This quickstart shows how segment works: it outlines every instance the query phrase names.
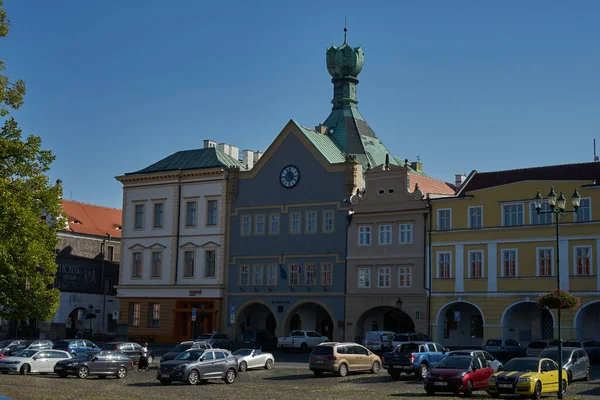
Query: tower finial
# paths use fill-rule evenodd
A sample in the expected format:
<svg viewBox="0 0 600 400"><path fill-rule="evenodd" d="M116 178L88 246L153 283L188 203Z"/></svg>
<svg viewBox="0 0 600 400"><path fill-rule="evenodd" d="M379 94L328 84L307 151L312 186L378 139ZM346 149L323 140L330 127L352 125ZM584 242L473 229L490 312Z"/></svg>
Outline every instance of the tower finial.
<svg viewBox="0 0 600 400"><path fill-rule="evenodd" d="M344 44L348 43L347 42L347 19L345 16L344 32Z"/></svg>

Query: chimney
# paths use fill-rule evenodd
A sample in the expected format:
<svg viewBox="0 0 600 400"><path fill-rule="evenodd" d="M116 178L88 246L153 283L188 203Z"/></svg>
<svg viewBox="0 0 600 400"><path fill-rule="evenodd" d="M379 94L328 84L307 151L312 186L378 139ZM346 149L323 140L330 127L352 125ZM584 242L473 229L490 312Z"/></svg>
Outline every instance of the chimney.
<svg viewBox="0 0 600 400"><path fill-rule="evenodd" d="M413 161L415 162L411 162L411 164L410 164L412 169L418 172L422 172L422 167L423 167L422 163L418 161Z"/></svg>
<svg viewBox="0 0 600 400"><path fill-rule="evenodd" d="M466 176L463 174L456 174L455 177L455 184L456 188L460 188L465 181L466 180Z"/></svg>
<svg viewBox="0 0 600 400"><path fill-rule="evenodd" d="M253 153L253 164L256 164L261 157L262 157L263 153L259 151L257 151Z"/></svg>
<svg viewBox="0 0 600 400"><path fill-rule="evenodd" d="M328 128L327 126L323 124L320 124L315 127L315 131L316 131L321 134L327 134L327 130Z"/></svg>
<svg viewBox="0 0 600 400"><path fill-rule="evenodd" d="M210 140L206 139L208 140L204 140L204 148L216 148L217 146L217 145L216 141Z"/></svg>
<svg viewBox="0 0 600 400"><path fill-rule="evenodd" d="M252 150L243 150L242 153L242 163L249 171L254 165L254 155Z"/></svg>
<svg viewBox="0 0 600 400"><path fill-rule="evenodd" d="M230 151L229 155L236 160L240 159L239 158L239 148L235 146L231 145L230 146Z"/></svg>

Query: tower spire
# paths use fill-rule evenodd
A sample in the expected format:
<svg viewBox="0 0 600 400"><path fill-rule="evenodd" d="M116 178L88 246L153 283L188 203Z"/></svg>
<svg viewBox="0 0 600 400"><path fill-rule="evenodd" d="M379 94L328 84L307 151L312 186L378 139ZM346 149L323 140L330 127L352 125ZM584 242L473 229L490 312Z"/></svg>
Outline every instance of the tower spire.
<svg viewBox="0 0 600 400"><path fill-rule="evenodd" d="M347 19L345 16L344 32L344 44L347 44Z"/></svg>

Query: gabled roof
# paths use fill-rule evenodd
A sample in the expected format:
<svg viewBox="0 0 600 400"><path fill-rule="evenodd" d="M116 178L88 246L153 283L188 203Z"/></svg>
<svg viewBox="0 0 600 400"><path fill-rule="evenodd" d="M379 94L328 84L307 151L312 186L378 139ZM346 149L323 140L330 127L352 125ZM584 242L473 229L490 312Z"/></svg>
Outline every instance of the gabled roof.
<svg viewBox="0 0 600 400"><path fill-rule="evenodd" d="M122 226L122 211L119 209L94 205L67 200L62 200L62 208L67 217L67 225L64 231L105 237L110 234L113 238L121 238Z"/></svg>
<svg viewBox="0 0 600 400"><path fill-rule="evenodd" d="M177 152L143 169L133 172L124 174L127 175L140 174L162 172L178 170L186 170L212 168L223 167L221 168L237 167L242 170L246 169L239 161L226 154L217 148L201 148L203 149L186 150Z"/></svg>
<svg viewBox="0 0 600 400"><path fill-rule="evenodd" d="M439 194L453 196L455 193L455 189L451 184L438 180L428 177L417 174L411 172L409 173L410 183L410 191L413 192L417 183L420 190L424 195L433 194Z"/></svg>
<svg viewBox="0 0 600 400"><path fill-rule="evenodd" d="M329 136L320 133L314 130L302 126L295 121L293 121L304 135L327 160L331 164L341 163L345 162L345 155L336 145Z"/></svg>
<svg viewBox="0 0 600 400"><path fill-rule="evenodd" d="M586 163L568 164L508 170L487 172L480 173L475 170L463 185L459 191L459 195L464 195L466 192L523 181L550 181L583 180L600 182L600 162L590 162Z"/></svg>

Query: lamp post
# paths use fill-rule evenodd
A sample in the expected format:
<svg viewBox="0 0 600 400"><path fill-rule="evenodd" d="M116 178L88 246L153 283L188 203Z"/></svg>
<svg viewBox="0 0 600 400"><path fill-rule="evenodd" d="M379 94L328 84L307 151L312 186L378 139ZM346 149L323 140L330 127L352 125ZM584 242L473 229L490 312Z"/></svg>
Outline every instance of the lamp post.
<svg viewBox="0 0 600 400"><path fill-rule="evenodd" d="M94 319L90 316L93 314L94 308L92 304L91 303L88 307L89 315L88 313L88 318L90 322L90 337L91 337L93 333L92 328L92 319Z"/></svg>
<svg viewBox="0 0 600 400"><path fill-rule="evenodd" d="M403 301L401 297L399 297L396 301L396 306L398 310L401 310L402 309Z"/></svg>
<svg viewBox="0 0 600 400"><path fill-rule="evenodd" d="M538 190L534 200L535 208L538 214L554 214L556 233L556 259L555 263L556 267L557 289L560 290L560 285L561 281L560 277L559 226L561 217L566 213L576 213L580 205L581 198L576 188L572 196L572 204L573 210L566 210L566 198L562 191L557 198L557 196L553 187L547 197L547 199L550 210L542 211L542 206L543 198ZM558 399L563 400L562 373L563 368L562 355L561 322L561 309L559 305L558 310L558 368Z"/></svg>

